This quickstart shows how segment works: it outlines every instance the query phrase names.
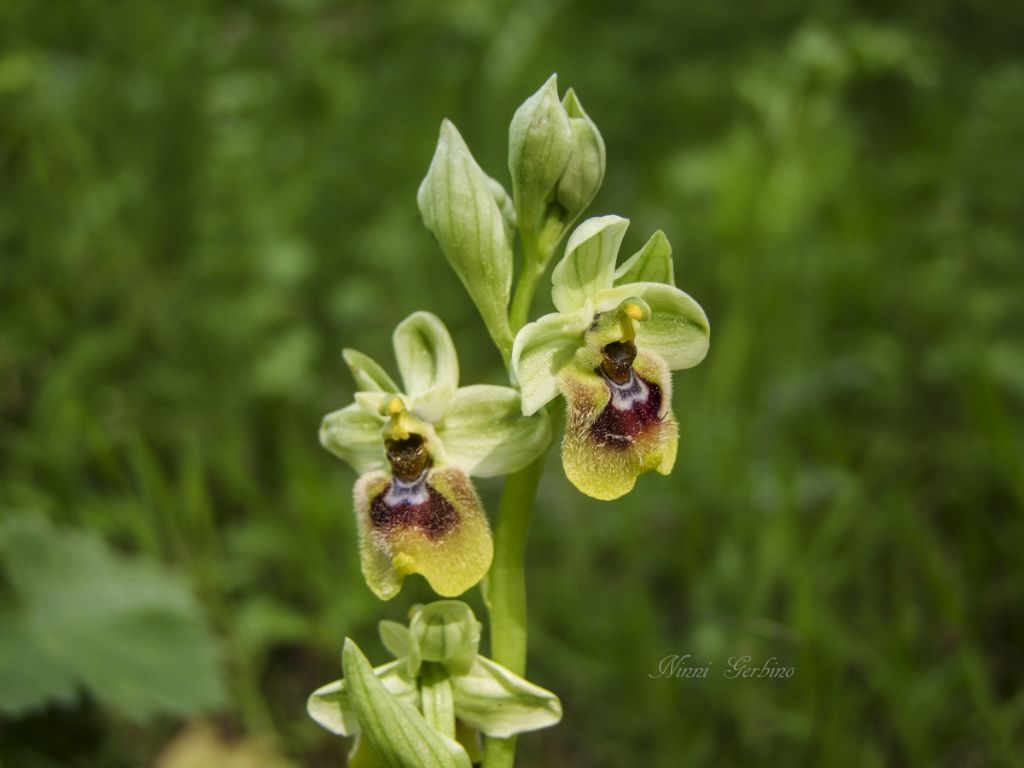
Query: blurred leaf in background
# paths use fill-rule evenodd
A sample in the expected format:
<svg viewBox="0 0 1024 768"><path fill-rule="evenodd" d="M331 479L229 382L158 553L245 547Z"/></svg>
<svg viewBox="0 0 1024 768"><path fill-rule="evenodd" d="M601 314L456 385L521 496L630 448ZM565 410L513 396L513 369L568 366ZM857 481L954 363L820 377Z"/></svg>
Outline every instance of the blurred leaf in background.
<svg viewBox="0 0 1024 768"><path fill-rule="evenodd" d="M0 524L0 572L4 573L6 592L0 615L0 711L18 715L47 704L73 701L82 689L126 718L146 721L156 714L192 715L224 704L224 692L218 681L216 647L193 597L180 581L154 565L112 553L95 535L57 530L39 517L12 517Z"/></svg>

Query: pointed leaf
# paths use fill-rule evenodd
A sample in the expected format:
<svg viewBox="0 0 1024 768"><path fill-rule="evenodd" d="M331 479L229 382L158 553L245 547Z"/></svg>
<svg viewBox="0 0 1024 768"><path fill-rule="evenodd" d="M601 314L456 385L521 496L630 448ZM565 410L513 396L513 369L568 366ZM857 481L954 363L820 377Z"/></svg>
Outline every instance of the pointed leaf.
<svg viewBox="0 0 1024 768"><path fill-rule="evenodd" d="M352 640L347 638L342 654L345 680L349 689L350 700L362 733L371 744L383 763L390 768L471 768L467 753L456 741L435 731L415 707L394 696L377 677L368 661Z"/></svg>
<svg viewBox="0 0 1024 768"><path fill-rule="evenodd" d="M445 256L475 303L492 337L499 348L507 350L511 344L511 331L508 324L507 311L511 287L513 254L508 215L501 210L503 190L497 195L496 182L482 171L453 123L444 120L436 150L427 174L418 190L417 201L425 224L435 236Z"/></svg>

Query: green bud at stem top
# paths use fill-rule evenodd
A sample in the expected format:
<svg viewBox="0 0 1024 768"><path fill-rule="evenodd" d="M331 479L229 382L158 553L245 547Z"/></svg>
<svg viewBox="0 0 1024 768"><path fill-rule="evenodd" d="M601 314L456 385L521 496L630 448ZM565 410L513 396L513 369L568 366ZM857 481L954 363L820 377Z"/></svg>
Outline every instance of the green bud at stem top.
<svg viewBox="0 0 1024 768"><path fill-rule="evenodd" d="M516 111L510 126L509 166L513 181L513 196L526 252L546 262L567 230L594 198L602 182L605 169L605 146L597 128L584 111L575 93L570 89L561 101L557 95L557 76L553 76Z"/></svg>

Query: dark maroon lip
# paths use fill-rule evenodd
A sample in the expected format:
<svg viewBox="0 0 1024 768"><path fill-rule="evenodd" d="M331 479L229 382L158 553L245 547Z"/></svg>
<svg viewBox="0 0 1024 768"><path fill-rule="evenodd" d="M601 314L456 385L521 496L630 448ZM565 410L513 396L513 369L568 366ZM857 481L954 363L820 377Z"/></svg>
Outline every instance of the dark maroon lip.
<svg viewBox="0 0 1024 768"><path fill-rule="evenodd" d="M631 371L631 375L626 384L615 383L607 377L602 376L612 396L608 403L589 428L590 437L597 444L604 447L625 449L631 446L641 434L663 421L660 413L662 401L662 390L658 385ZM622 410L614 405L616 391L636 395L640 381L647 387L647 396L643 399L635 399L629 408Z"/></svg>
<svg viewBox="0 0 1024 768"><path fill-rule="evenodd" d="M458 522L458 514L451 502L428 483L428 473L425 469L417 478L410 482L394 477L382 491L371 501L370 508L371 521L374 528L386 532L407 529L416 529L432 540L439 539L454 529Z"/></svg>

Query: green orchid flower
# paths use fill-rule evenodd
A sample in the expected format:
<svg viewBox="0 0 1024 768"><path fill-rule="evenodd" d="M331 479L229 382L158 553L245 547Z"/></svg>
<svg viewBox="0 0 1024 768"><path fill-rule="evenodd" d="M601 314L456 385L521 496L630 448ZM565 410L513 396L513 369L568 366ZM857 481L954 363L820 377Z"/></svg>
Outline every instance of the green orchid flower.
<svg viewBox="0 0 1024 768"><path fill-rule="evenodd" d="M348 765L369 768L384 766L467 766L479 760L479 734L502 738L554 725L561 720L562 708L556 695L527 681L478 653L481 627L469 606L459 601L439 601L412 609L409 627L389 620L380 623L380 639L396 660L372 668L352 641L347 639L342 657L345 678L322 686L309 697L307 708L312 719L335 734L356 737Z"/></svg>
<svg viewBox="0 0 1024 768"><path fill-rule="evenodd" d="M493 549L488 522L469 477L502 475L519 470L533 460L550 442L550 424L545 414L522 416L519 393L511 388L486 385L458 387L459 368L455 347L445 325L433 314L417 311L397 326L392 340L405 391L400 389L381 366L360 352L348 348L342 353L357 383L356 402L325 417L320 430L321 444L360 473L354 489L362 568L368 586L383 600L396 596L406 575L421 573L439 595L450 597L461 594L481 580L490 567Z"/></svg>
<svg viewBox="0 0 1024 768"><path fill-rule="evenodd" d="M523 413L530 416L561 392L568 406L562 449L563 466L568 479L582 492L604 501L617 498L630 491L639 475L651 469L667 475L674 465L678 439L677 422L671 410L671 371L696 366L707 354L710 332L707 317L696 301L675 286L670 245L661 231L655 233L641 250L616 268L617 254L629 221L617 216L607 216L585 220L569 237L563 259L554 269L552 298L557 311L524 326L513 341L512 366L515 378L521 389Z"/></svg>

